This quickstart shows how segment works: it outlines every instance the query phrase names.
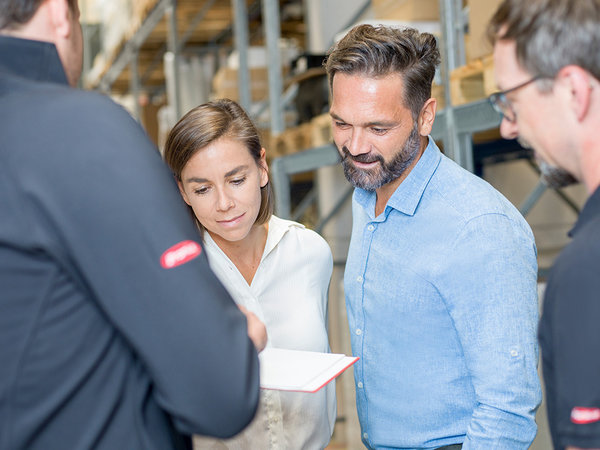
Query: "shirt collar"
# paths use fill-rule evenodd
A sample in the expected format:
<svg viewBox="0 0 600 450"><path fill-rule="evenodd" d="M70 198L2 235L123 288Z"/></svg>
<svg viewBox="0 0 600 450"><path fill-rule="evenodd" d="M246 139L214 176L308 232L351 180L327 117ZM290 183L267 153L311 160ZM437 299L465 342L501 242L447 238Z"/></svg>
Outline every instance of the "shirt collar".
<svg viewBox="0 0 600 450"><path fill-rule="evenodd" d="M436 170L441 160L441 153L438 148L433 139L429 137L429 141L427 146L417 163L391 196L386 206L385 215L392 208L410 216L414 215L417 207L422 197L426 187ZM357 188L355 192L355 200L368 212L369 216L374 216L376 197L376 192Z"/></svg>
<svg viewBox="0 0 600 450"><path fill-rule="evenodd" d="M278 244L289 230L294 227L301 228L305 228L303 225L293 221L282 219L273 215L272 215L269 221L267 239L263 253L262 259L264 259ZM204 231L203 237L205 245L213 248L225 255L212 238L208 232Z"/></svg>
<svg viewBox="0 0 600 450"><path fill-rule="evenodd" d="M50 82L68 85L67 79L55 45L53 43L23 39L7 36L0 36L0 70L14 75L19 77L37 81Z"/></svg>
<svg viewBox="0 0 600 450"><path fill-rule="evenodd" d="M573 228L569 231L568 235L572 237L586 224L590 222L593 218L600 215L600 188L597 188L591 196L587 200L582 210L579 215L577 220Z"/></svg>
<svg viewBox="0 0 600 450"><path fill-rule="evenodd" d="M272 216L269 222L269 226L267 240L263 254L263 259L274 249L281 240L286 233L293 227L297 227L304 228L304 226L296 222L279 218L280 217Z"/></svg>

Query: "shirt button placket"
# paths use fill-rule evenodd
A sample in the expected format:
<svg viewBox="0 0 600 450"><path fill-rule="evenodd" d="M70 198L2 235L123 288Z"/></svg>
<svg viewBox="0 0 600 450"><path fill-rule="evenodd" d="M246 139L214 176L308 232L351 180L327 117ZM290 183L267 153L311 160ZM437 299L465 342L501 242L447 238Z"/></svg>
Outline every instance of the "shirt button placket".
<svg viewBox="0 0 600 450"><path fill-rule="evenodd" d="M364 284L365 280L367 256L374 236L374 232L376 229L376 225L370 223L365 227L364 236L364 252L365 257L361 266L361 274L356 277L357 284L362 285L357 289L360 289L362 300L364 302ZM361 315L357 315L357 320L355 324L356 328L354 329L355 339L358 348L364 349L363 339L364 323L364 317ZM364 386L362 381L358 381L356 386L359 391L357 394L361 397L362 401L366 402ZM358 379L363 379L362 364L355 366L355 374ZM367 441L369 435L365 432L363 435L363 439Z"/></svg>

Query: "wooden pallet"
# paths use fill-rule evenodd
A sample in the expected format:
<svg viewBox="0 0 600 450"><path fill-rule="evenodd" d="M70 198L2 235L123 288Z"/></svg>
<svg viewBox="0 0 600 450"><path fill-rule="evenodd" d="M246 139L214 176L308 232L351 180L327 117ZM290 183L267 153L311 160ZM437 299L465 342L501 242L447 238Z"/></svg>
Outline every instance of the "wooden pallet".
<svg viewBox="0 0 600 450"><path fill-rule="evenodd" d="M270 147L267 151L271 158L282 156L294 153L311 147L311 127L309 122L295 127L284 130L282 133L271 137Z"/></svg>
<svg viewBox="0 0 600 450"><path fill-rule="evenodd" d="M436 109L437 111L441 111L445 106L444 87L435 83L432 84L432 89L431 96L437 100L437 104Z"/></svg>
<svg viewBox="0 0 600 450"><path fill-rule="evenodd" d="M450 75L450 87L452 104L456 106L467 103L487 97L496 90L496 85L494 77L494 68L492 55L487 56L473 61L464 66L455 69Z"/></svg>
<svg viewBox="0 0 600 450"><path fill-rule="evenodd" d="M268 137L269 147L267 151L268 158L273 158L290 154L307 149L321 146L332 143L331 120L330 114L326 113L315 117L309 122L287 129L277 136L272 136Z"/></svg>
<svg viewBox="0 0 600 450"><path fill-rule="evenodd" d="M328 144L332 142L331 116L327 113L315 117L310 121L311 133L311 146L316 147Z"/></svg>

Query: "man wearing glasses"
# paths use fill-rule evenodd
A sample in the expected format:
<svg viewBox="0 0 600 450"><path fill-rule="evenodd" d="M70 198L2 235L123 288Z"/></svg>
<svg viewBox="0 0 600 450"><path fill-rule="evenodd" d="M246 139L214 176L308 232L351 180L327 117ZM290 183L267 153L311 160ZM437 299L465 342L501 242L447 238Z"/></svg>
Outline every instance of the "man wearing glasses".
<svg viewBox="0 0 600 450"><path fill-rule="evenodd" d="M488 33L494 45L495 74L498 85L503 91L493 95L490 100L503 115L501 133L506 138L518 138L522 144L532 147L540 164L543 178L551 186L560 187L579 179L591 194L570 234L573 239L557 259L549 276L544 301L544 308L539 330L550 427L554 446L558 449L600 448L600 189L600 141L598 137L600 124L600 0L505 0L492 19Z"/></svg>

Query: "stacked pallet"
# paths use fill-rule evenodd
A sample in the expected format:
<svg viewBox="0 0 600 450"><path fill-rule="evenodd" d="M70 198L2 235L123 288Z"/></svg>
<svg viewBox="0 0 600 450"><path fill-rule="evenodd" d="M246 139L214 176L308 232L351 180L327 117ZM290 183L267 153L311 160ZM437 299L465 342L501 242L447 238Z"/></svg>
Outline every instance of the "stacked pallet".
<svg viewBox="0 0 600 450"><path fill-rule="evenodd" d="M410 22L427 21L435 21L439 20L439 0L372 0L371 3L375 19L392 20L397 20Z"/></svg>
<svg viewBox="0 0 600 450"><path fill-rule="evenodd" d="M496 90L496 83L494 77L494 70L493 59L491 55L490 55L470 61L467 65L458 68L452 71L450 75L450 88L452 104L456 106L478 100L487 97Z"/></svg>
<svg viewBox="0 0 600 450"><path fill-rule="evenodd" d="M275 136L269 138L270 145L266 152L270 158L274 158L291 154L311 148L317 147L328 144L332 142L331 125L331 118L328 113L315 117L309 122L290 128Z"/></svg>
<svg viewBox="0 0 600 450"><path fill-rule="evenodd" d="M467 64L454 70L450 75L450 88L452 104L459 105L485 98L496 90L496 83L494 77L494 69L491 46L486 35L486 28L494 12L500 4L500 0L469 0L469 33L465 37L465 45L467 60Z"/></svg>
<svg viewBox="0 0 600 450"><path fill-rule="evenodd" d="M494 70L493 57L488 55L470 62L466 65L458 68L453 71L450 76L450 88L452 105L456 106L487 98L491 94L496 90L496 84L494 76ZM474 143L481 143L500 139L500 135L498 127L488 130L474 133L472 137Z"/></svg>
<svg viewBox="0 0 600 450"><path fill-rule="evenodd" d="M212 85L214 98L228 98L234 100L239 101L238 78L238 70L235 68L225 67L221 67L213 77ZM249 71L250 93L252 102L256 102L261 101L268 97L269 84L268 79L268 71L267 67L251 67Z"/></svg>
<svg viewBox="0 0 600 450"><path fill-rule="evenodd" d="M283 156L307 149L311 147L310 130L310 123L306 123L301 125L284 130L281 134L271 136L269 152L272 158Z"/></svg>

